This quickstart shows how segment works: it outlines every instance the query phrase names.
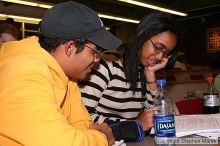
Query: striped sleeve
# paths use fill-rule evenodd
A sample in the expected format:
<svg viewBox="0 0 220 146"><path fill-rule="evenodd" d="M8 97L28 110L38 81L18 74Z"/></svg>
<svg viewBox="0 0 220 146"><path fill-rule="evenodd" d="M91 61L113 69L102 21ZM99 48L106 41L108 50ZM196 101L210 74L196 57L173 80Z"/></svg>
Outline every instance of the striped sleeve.
<svg viewBox="0 0 220 146"><path fill-rule="evenodd" d="M99 101L101 98L104 90L107 88L109 80L110 80L111 74L108 64L105 61L101 60L100 61L98 70L92 70L90 78L90 80L84 81L80 81L79 83L81 88L80 88L83 101L94 122L97 122L98 119L103 118L103 122L105 118L97 113L96 108L98 105Z"/></svg>
<svg viewBox="0 0 220 146"><path fill-rule="evenodd" d="M131 89L130 83L126 79L124 71L122 62L120 60L114 61L100 60L99 68L97 70L93 70L89 80L81 82L81 86L84 85L86 86L81 87L82 98L85 105L95 123L100 123L114 121L118 122L122 121L131 120L135 120L142 109L141 102L145 102L152 105L152 94L148 89L146 92L146 96L142 96L140 77L138 77L137 86L134 93Z"/></svg>

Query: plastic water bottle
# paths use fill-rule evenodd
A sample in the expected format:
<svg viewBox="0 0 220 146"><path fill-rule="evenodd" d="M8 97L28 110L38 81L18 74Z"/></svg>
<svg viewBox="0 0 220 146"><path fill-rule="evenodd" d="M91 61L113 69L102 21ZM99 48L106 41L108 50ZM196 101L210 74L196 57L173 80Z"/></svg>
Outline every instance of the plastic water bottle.
<svg viewBox="0 0 220 146"><path fill-rule="evenodd" d="M164 79L160 80L157 80L157 83L159 88L157 93L154 99L154 123L155 137L155 141L156 145L161 146L174 146L175 144L175 139L174 139L176 136L175 125L175 121L174 117L175 111L172 99L168 94L166 88L166 80Z"/></svg>
<svg viewBox="0 0 220 146"><path fill-rule="evenodd" d="M213 85L213 82L214 80L212 76L208 76L207 78L208 84L208 86L206 90L203 94L204 104L204 113L206 114L210 114L219 113L219 107L220 103L219 99L219 95L218 91L216 91Z"/></svg>

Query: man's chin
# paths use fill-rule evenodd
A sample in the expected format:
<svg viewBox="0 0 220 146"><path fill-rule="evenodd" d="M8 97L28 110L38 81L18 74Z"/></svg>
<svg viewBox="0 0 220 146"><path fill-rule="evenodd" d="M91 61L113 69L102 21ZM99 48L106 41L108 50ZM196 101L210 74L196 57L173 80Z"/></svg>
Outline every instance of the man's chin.
<svg viewBox="0 0 220 146"><path fill-rule="evenodd" d="M78 78L78 80L89 80L90 78L90 73L86 73L88 74L81 74Z"/></svg>

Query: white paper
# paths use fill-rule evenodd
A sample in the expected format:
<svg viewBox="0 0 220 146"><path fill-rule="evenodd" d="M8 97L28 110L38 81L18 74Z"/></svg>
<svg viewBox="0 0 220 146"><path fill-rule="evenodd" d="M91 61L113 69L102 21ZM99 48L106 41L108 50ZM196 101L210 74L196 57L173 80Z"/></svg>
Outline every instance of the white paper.
<svg viewBox="0 0 220 146"><path fill-rule="evenodd" d="M207 115L187 115L175 116L175 120L176 136L179 137L194 134L208 132L220 132L220 114L211 114Z"/></svg>
<svg viewBox="0 0 220 146"><path fill-rule="evenodd" d="M119 140L121 141L115 141L115 144L111 145L114 146L126 146L126 143L124 143L124 140Z"/></svg>
<svg viewBox="0 0 220 146"><path fill-rule="evenodd" d="M220 132L208 132L206 133L199 133L195 135L197 135L209 138L214 139L218 139L220 136Z"/></svg>

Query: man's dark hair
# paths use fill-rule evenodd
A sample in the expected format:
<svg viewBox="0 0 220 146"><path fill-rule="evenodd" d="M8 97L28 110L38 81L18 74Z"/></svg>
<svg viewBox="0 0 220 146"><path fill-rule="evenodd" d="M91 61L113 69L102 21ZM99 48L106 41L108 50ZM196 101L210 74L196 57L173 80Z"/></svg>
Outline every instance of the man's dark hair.
<svg viewBox="0 0 220 146"><path fill-rule="evenodd" d="M54 51L55 51L55 50L59 45L63 44L68 41L70 40L65 40L58 38L51 37L45 36L41 34L39 36L39 42L40 46L46 50L46 51L50 53ZM75 39L74 42L75 40L75 44L74 44L77 49L76 53L77 53L81 52L84 48L84 46L87 42L88 44L88 41L84 39Z"/></svg>
<svg viewBox="0 0 220 146"><path fill-rule="evenodd" d="M20 33L18 29L12 24L8 23L4 23L0 25L0 35L4 34L2 33L7 33L11 35L17 40L20 38Z"/></svg>
<svg viewBox="0 0 220 146"><path fill-rule="evenodd" d="M153 36L166 31L169 31L177 35L177 30L175 25L172 19L166 15L161 13L153 13L144 17L140 22L134 33L129 40L127 48L125 50L124 60L125 74L129 83L131 83L131 87L134 92L137 85L137 81L138 77L140 77L141 83L141 88L143 97L146 93L146 80L144 74L144 66L141 65L140 60L140 55L141 49L143 45L147 40Z"/></svg>
<svg viewBox="0 0 220 146"><path fill-rule="evenodd" d="M16 25L14 19L12 18L7 18L5 21L5 23L9 23L13 25Z"/></svg>
<svg viewBox="0 0 220 146"><path fill-rule="evenodd" d="M61 44L65 42L64 40L57 38L53 38L45 36L41 34L39 36L39 42L40 46L46 50L46 51L50 53L54 51L55 51L56 48Z"/></svg>

